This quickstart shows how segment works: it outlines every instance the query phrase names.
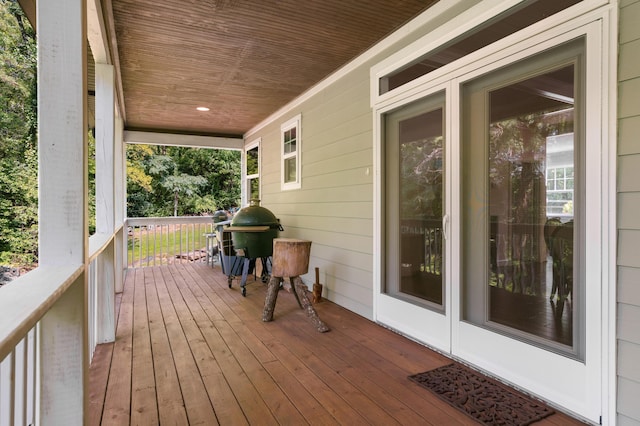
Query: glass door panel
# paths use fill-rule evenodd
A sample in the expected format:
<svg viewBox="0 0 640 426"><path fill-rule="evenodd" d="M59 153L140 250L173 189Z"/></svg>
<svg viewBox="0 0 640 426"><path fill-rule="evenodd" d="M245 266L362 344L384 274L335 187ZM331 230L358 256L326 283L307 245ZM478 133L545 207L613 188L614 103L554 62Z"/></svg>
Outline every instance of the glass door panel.
<svg viewBox="0 0 640 426"><path fill-rule="evenodd" d="M578 214L583 198L579 190L584 172L580 154L581 112L580 60L583 44L579 40L545 55L545 60L527 61L473 81L464 88L465 136L463 140L463 266L464 320L571 356L580 357L582 339L579 334L582 311L579 267L581 258L579 225L583 220ZM542 68L537 73L530 70L535 67Z"/></svg>
<svg viewBox="0 0 640 426"><path fill-rule="evenodd" d="M444 94L440 93L408 105L385 116L387 183L386 189L387 209L386 218L387 247L386 290L387 294L422 304L426 304L435 309L444 309L443 272L444 251L442 226L443 220L444 186Z"/></svg>

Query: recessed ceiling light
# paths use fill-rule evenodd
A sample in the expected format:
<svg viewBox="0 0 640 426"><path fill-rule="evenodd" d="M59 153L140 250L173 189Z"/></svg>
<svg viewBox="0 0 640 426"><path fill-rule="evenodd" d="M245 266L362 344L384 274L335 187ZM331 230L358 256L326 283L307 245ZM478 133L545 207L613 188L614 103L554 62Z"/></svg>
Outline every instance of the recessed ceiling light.
<svg viewBox="0 0 640 426"><path fill-rule="evenodd" d="M205 112L210 110L210 108L202 106L198 106L200 107L195 108L199 111Z"/></svg>

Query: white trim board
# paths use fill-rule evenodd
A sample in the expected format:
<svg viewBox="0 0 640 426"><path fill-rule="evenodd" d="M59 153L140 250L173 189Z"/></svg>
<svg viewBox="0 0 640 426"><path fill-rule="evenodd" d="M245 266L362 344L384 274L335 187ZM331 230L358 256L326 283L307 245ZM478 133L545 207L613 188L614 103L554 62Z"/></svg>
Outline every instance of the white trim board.
<svg viewBox="0 0 640 426"><path fill-rule="evenodd" d="M135 131L124 131L124 142L131 144L168 145L172 146L195 147L236 150L242 150L244 147L244 142L242 138L220 137L194 135L176 134L155 132Z"/></svg>

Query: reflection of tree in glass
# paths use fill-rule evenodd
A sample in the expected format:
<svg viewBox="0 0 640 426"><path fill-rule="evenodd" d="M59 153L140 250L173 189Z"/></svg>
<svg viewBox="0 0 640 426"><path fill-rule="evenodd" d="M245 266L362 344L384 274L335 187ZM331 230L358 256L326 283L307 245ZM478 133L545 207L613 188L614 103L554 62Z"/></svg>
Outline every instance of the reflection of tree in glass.
<svg viewBox="0 0 640 426"><path fill-rule="evenodd" d="M492 215L499 223L510 224L510 228L497 228L500 235L492 236L498 242L496 255L502 262L500 279L493 277L495 283L511 290L531 294L540 294L539 263L542 257L540 233L546 217L545 173L546 161L547 137L573 131L573 109L565 109L567 113L547 110L539 112L512 117L492 123L489 130L489 182L490 186L489 201L492 207Z"/></svg>
<svg viewBox="0 0 640 426"><path fill-rule="evenodd" d="M402 205L401 210L403 218L425 219L442 217L442 205L443 137L439 136L401 144L401 171L400 184Z"/></svg>

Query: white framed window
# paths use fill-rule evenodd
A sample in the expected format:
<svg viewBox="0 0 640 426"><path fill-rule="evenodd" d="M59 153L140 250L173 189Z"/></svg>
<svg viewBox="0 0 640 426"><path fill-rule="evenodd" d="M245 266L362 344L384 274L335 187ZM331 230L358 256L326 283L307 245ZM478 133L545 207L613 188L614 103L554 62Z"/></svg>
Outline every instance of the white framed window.
<svg viewBox="0 0 640 426"><path fill-rule="evenodd" d="M244 154L243 169L244 178L243 193L243 205L249 205L250 201L256 199L260 200L260 176L261 138L259 138L246 145Z"/></svg>
<svg viewBox="0 0 640 426"><path fill-rule="evenodd" d="M301 133L301 115L299 114L281 125L280 139L281 153L281 190L299 189L301 186L301 146L302 142Z"/></svg>

